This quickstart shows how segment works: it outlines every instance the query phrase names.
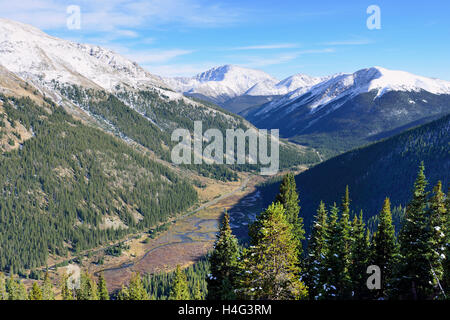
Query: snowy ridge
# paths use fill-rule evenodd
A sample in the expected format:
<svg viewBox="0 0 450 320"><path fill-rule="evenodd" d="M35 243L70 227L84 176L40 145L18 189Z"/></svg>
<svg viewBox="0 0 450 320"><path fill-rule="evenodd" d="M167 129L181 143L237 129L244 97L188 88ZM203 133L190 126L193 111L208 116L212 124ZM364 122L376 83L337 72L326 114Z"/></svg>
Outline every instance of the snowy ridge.
<svg viewBox="0 0 450 320"><path fill-rule="evenodd" d="M135 63L112 51L98 46L77 43L52 37L32 26L6 19L0 18L0 63L9 70L25 79L38 77L44 81L56 80L62 83L69 83L91 87L98 87L110 91L117 85L124 85L136 88L155 87L167 87L160 78L149 73Z"/></svg>
<svg viewBox="0 0 450 320"><path fill-rule="evenodd" d="M296 89L301 88L310 87L324 80L324 78L312 77L302 74L297 74L280 81L264 72L259 70L250 69L232 65L225 65L210 69L193 77L186 77L164 78L165 82L176 91L191 94L200 94L217 100L221 102L241 95L260 96L284 95Z"/></svg>
<svg viewBox="0 0 450 320"><path fill-rule="evenodd" d="M296 74L285 79L273 85L273 83L262 82L258 83L246 92L245 94L250 95L285 95L295 90L300 89L308 88L324 80L325 78L316 77L312 77L304 74Z"/></svg>
<svg viewBox="0 0 450 320"><path fill-rule="evenodd" d="M199 94L221 100L228 99L245 94L251 88L258 83L263 82L271 84L273 86L279 81L262 71L239 67L232 65L225 65L210 69L193 77L164 78L165 82L176 91L191 94Z"/></svg>
<svg viewBox="0 0 450 320"><path fill-rule="evenodd" d="M407 72L390 70L380 67L373 67L360 70L352 74L337 74L327 78L323 81L311 87L305 87L297 89L284 96L280 99L274 101L262 107L255 115L259 115L267 113L275 109L282 108L285 104L290 104L289 108L282 112L290 112L296 108L305 105L305 101L301 101L295 102L295 100L308 93L307 106L313 113L329 103L342 99L336 108L344 104L346 100L350 99L360 94L373 91L377 91L376 98L380 97L386 93L392 91L398 91L419 92L423 90L435 94L450 94L450 82L442 80L423 77L411 74Z"/></svg>

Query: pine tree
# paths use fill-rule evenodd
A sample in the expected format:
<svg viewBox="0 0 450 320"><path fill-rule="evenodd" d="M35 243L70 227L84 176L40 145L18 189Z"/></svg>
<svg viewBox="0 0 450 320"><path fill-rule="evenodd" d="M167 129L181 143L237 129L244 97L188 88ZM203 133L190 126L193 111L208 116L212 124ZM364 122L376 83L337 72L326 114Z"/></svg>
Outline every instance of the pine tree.
<svg viewBox="0 0 450 320"><path fill-rule="evenodd" d="M8 295L6 289L6 280L4 275L1 271L0 273L0 300L8 300Z"/></svg>
<svg viewBox="0 0 450 320"><path fill-rule="evenodd" d="M293 232L293 228L291 224L287 222L283 205L278 202L271 204L258 218L253 224L259 228L253 228L253 235L251 240L252 246L244 252L244 257L241 263L241 270L242 274L241 283L239 290L243 297L255 299L273 300L292 299L305 299L307 296L307 289L299 278L298 256L297 245Z"/></svg>
<svg viewBox="0 0 450 320"><path fill-rule="evenodd" d="M120 300L130 300L128 291L127 286L126 288L123 284L122 287L117 296L117 299Z"/></svg>
<svg viewBox="0 0 450 320"><path fill-rule="evenodd" d="M288 223L292 224L293 228L293 232L295 239L298 243L297 249L300 257L303 250L301 241L305 240L305 232L303 224L303 218L299 216L300 209L299 202L299 197L296 186L295 177L292 173L287 173L283 178L280 188L279 193L276 197L276 201L280 202L285 209L285 213L286 219Z"/></svg>
<svg viewBox="0 0 450 320"><path fill-rule="evenodd" d="M137 272L132 275L126 294L128 295L128 300L149 300L149 296L143 284L140 274Z"/></svg>
<svg viewBox="0 0 450 320"><path fill-rule="evenodd" d="M45 300L54 300L55 298L53 290L53 286L49 277L49 276L48 272L46 272L43 283L42 288L42 299Z"/></svg>
<svg viewBox="0 0 450 320"><path fill-rule="evenodd" d="M76 290L76 296L77 300L98 300L97 284L96 283L90 274L86 271L85 271L81 273L80 280L80 288Z"/></svg>
<svg viewBox="0 0 450 320"><path fill-rule="evenodd" d="M174 278L172 281L171 290L169 297L169 300L189 300L190 296L189 292L188 285L185 273L182 271L179 265L177 265Z"/></svg>
<svg viewBox="0 0 450 320"><path fill-rule="evenodd" d="M329 299L344 299L349 297L349 289L351 284L351 280L348 268L349 251L346 247L346 238L350 236L344 236L344 230L347 230L347 227L343 228L344 223L342 221L338 221L339 211L335 203L330 209L330 214L328 224L328 231L326 234L326 251L324 261L324 265L325 269L324 274L324 284L320 294L322 298Z"/></svg>
<svg viewBox="0 0 450 320"><path fill-rule="evenodd" d="M42 291L38 283L37 282L33 282L32 288L30 291L29 296L29 300L43 300Z"/></svg>
<svg viewBox="0 0 450 320"><path fill-rule="evenodd" d="M18 295L16 300L28 300L28 295L27 290L23 282L19 280L18 281Z"/></svg>
<svg viewBox="0 0 450 320"><path fill-rule="evenodd" d="M98 294L99 300L108 300L110 299L106 284L106 281L102 272L100 275L98 281L98 286L97 284L98 290Z"/></svg>
<svg viewBox="0 0 450 320"><path fill-rule="evenodd" d="M447 227L447 212L445 195L442 191L442 184L439 180L437 184L433 189L433 195L429 202L429 215L431 235L429 241L430 253L429 251L428 259L432 267L432 272L434 280L433 283L435 287L435 292L436 296L444 296L442 284L441 282L444 277L444 267L446 254L447 236L448 232Z"/></svg>
<svg viewBox="0 0 450 320"><path fill-rule="evenodd" d="M443 261L443 286L446 293L447 299L450 299L450 187L448 192L447 192L445 204L446 211L445 226L445 243L446 241L445 250L445 257Z"/></svg>
<svg viewBox="0 0 450 320"><path fill-rule="evenodd" d="M359 217L355 216L352 225L352 237L351 258L352 262L349 268L349 272L352 285L352 299L363 299L368 297L368 291L366 283L366 271L369 264L370 248L370 232L366 230L362 210Z"/></svg>
<svg viewBox="0 0 450 320"><path fill-rule="evenodd" d="M64 273L61 279L61 292L62 300L73 300L74 298L74 293L72 289L70 287L68 282L70 276L66 273Z"/></svg>
<svg viewBox="0 0 450 320"><path fill-rule="evenodd" d="M426 212L428 191L426 191L427 181L424 172L425 169L422 161L420 166L417 178L414 184L413 197L406 209L405 217L403 226L399 235L400 251L402 258L401 265L402 267L399 274L399 280L400 296L409 299L419 300L430 298L433 292L433 277L430 263L428 258L430 253L429 241L431 234L429 223Z"/></svg>
<svg viewBox="0 0 450 320"><path fill-rule="evenodd" d="M343 277L340 286L340 291L339 296L342 298L347 299L351 297L352 288L351 287L352 285L349 270L351 263L351 252L353 243L352 234L352 228L350 216L350 202L349 189L347 185L344 196L342 199L341 210L342 210L341 217L338 224L339 231L341 235L341 249L339 255L342 260L344 270L348 277Z"/></svg>
<svg viewBox="0 0 450 320"><path fill-rule="evenodd" d="M391 206L389 198L386 198L379 216L379 220L377 230L374 235L373 244L372 263L380 267L381 273L381 290L376 290L376 298L386 298L392 289L393 279L396 271L396 267L399 261L399 249L395 234L395 228L392 222Z"/></svg>
<svg viewBox="0 0 450 320"><path fill-rule="evenodd" d="M231 300L236 298L234 290L236 285L237 265L239 254L239 249L237 239L232 233L229 223L229 216L227 212L225 212L214 247L214 249L209 258L211 265L211 276L207 279L208 287L208 299L215 300Z"/></svg>
<svg viewBox="0 0 450 320"><path fill-rule="evenodd" d="M25 287L23 283L19 280L15 280L12 274L11 275L6 282L6 288L8 296L8 300L26 300L28 299L28 295Z"/></svg>
<svg viewBox="0 0 450 320"><path fill-rule="evenodd" d="M307 252L305 273L303 278L308 289L310 299L317 299L321 288L323 287L324 263L326 248L327 217L327 211L323 202L321 201L317 210L311 234L308 240L308 245Z"/></svg>
<svg viewBox="0 0 450 320"><path fill-rule="evenodd" d="M195 282L193 290L193 292L192 296L193 300L204 300L204 297L201 289L200 282L198 279Z"/></svg>

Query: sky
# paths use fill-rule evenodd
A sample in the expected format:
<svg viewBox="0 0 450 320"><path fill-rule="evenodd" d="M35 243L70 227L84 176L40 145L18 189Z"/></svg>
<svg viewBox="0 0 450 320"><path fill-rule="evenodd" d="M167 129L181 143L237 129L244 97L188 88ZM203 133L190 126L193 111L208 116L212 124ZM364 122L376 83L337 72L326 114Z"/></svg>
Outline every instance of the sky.
<svg viewBox="0 0 450 320"><path fill-rule="evenodd" d="M45 0L0 0L0 17L12 19L33 25L54 36L74 41L99 45L113 50L138 63L152 73L164 76L191 76L218 65L231 64L262 70L281 80L296 73L323 76L340 72L354 72L362 68L378 66L396 70L403 70L420 75L450 80L450 0L409 1L399 0L308 1L228 0L135 0L73 0L67 1ZM79 21L75 12L69 6L78 6L80 12ZM372 10L367 9L375 4L379 10L379 16Z"/></svg>

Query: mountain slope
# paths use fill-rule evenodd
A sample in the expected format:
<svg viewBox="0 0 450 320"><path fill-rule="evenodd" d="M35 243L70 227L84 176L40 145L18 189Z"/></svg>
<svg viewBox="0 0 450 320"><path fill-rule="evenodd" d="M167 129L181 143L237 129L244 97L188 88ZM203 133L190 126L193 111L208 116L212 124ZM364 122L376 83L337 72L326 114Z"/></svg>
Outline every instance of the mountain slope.
<svg viewBox="0 0 450 320"><path fill-rule="evenodd" d="M109 50L96 46L85 44L81 44L53 37L32 26L6 19L0 18L0 61L3 66L27 80L39 79L44 82L53 80L61 82L82 85L88 87L101 88L109 91L117 85L126 85L134 88L157 87L167 87L160 79L146 71L136 64Z"/></svg>
<svg viewBox="0 0 450 320"><path fill-rule="evenodd" d="M301 214L309 225L320 201L324 201L329 205L335 202L339 202L348 184L353 208L357 213L362 208L365 218L372 217L378 213L385 197L390 197L393 205L404 205L410 200L411 192L420 162L424 161L427 179L430 183L430 189L438 180L442 181L444 191L450 186L450 114L435 121L404 132L388 139L351 151L330 159L296 176L296 182L300 194ZM259 189L267 202L272 202L280 183L275 183Z"/></svg>
<svg viewBox="0 0 450 320"><path fill-rule="evenodd" d="M75 255L79 252L122 237L126 234L150 228L193 205L197 199L197 193L190 183L176 175L173 171L149 158L122 141L100 130L84 124L74 118L50 100L33 94L36 90L32 88L29 95L35 97L13 97L0 94L0 137L9 136L8 145L0 144L0 253L0 270L19 272L45 265L50 255ZM22 89L27 91L30 86L22 82Z"/></svg>
<svg viewBox="0 0 450 320"><path fill-rule="evenodd" d="M280 128L281 135L297 142L319 148L324 152L332 155L399 132L412 126L420 124L450 112L450 82L417 76L401 71L393 71L378 67L358 71L352 74L339 74L309 88L300 88L281 98L249 111L246 115L247 119L260 128Z"/></svg>
<svg viewBox="0 0 450 320"><path fill-rule="evenodd" d="M61 105L70 113L79 118L114 134L128 143L136 143L153 152L157 157L167 161L170 160L170 149L176 143L171 141L171 132L177 128L186 128L192 132L194 121L202 121L204 131L210 128L218 128L224 133L226 129L239 128L246 129L253 126L247 121L212 104L195 101L167 88L160 78L149 73L133 62L111 51L100 47L76 43L52 37L31 26L4 19L0 19L0 62L6 70L13 73L19 78L34 86L37 91ZM208 177L225 180L236 178L236 174L226 166L206 165L192 165L185 167ZM287 161L281 161L285 164L296 157L298 163L309 163L317 161L313 153L305 148L290 148ZM252 76L234 77L227 75L226 79L244 90L252 84L251 80ZM218 80L221 76L217 72L200 74L199 81ZM255 77L259 77L261 72L255 72ZM240 169L250 170L249 166Z"/></svg>

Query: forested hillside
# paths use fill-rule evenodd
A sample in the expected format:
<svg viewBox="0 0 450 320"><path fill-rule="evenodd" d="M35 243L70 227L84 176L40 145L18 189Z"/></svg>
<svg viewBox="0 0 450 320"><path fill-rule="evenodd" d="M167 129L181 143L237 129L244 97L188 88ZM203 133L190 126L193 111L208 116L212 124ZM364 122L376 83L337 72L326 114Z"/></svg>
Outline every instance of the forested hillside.
<svg viewBox="0 0 450 320"><path fill-rule="evenodd" d="M115 95L101 90L87 89L75 85L67 86L54 81L53 84L59 92L73 103L85 110L92 116L106 129L125 139L130 139L153 151L157 156L170 162L170 151L177 142L171 141L170 136L173 130L180 128L188 129L192 134L194 130L194 121L201 121L203 132L212 128L220 130L224 136L227 129L241 129L245 131L251 127L244 119L208 102L200 101L195 104L188 104L183 99L175 100L165 99L156 90L138 91L129 91L119 88ZM301 164L312 164L320 161L317 155L312 149L304 147L296 147L282 142L280 146L280 167L284 169ZM230 180L237 179L236 175L231 169L242 171L258 170L261 165L238 165L232 166L204 164L198 165L184 165L184 167L195 171L205 176L222 180ZM204 147L208 144L204 141Z"/></svg>
<svg viewBox="0 0 450 320"><path fill-rule="evenodd" d="M49 254L62 255L73 254L123 236L127 233L148 228L189 207L197 201L197 195L193 187L166 167L151 160L122 141L98 129L84 125L49 100L42 107L28 98L14 98L0 95L0 110L4 128L0 128L0 132L13 131L15 127L23 126L30 134L30 138L20 143L11 141L17 148L0 153L0 270L19 272L46 264Z"/></svg>
<svg viewBox="0 0 450 320"><path fill-rule="evenodd" d="M389 196L394 206L405 205L411 198L411 187L414 181L418 165L423 161L426 169L426 174L431 186L435 185L438 180L442 180L444 191L449 187L450 173L450 114L440 119L419 127L412 129L393 137L368 146L356 149L328 160L296 176L296 181L301 201L301 209L300 213L308 226L312 222L312 218L318 205L321 200L330 203L339 199L340 195L347 185L349 186L353 210L358 213L360 209L364 209L364 215L366 219L376 214L379 210L384 198ZM260 188L264 199L272 199L277 192L279 183L272 183Z"/></svg>

